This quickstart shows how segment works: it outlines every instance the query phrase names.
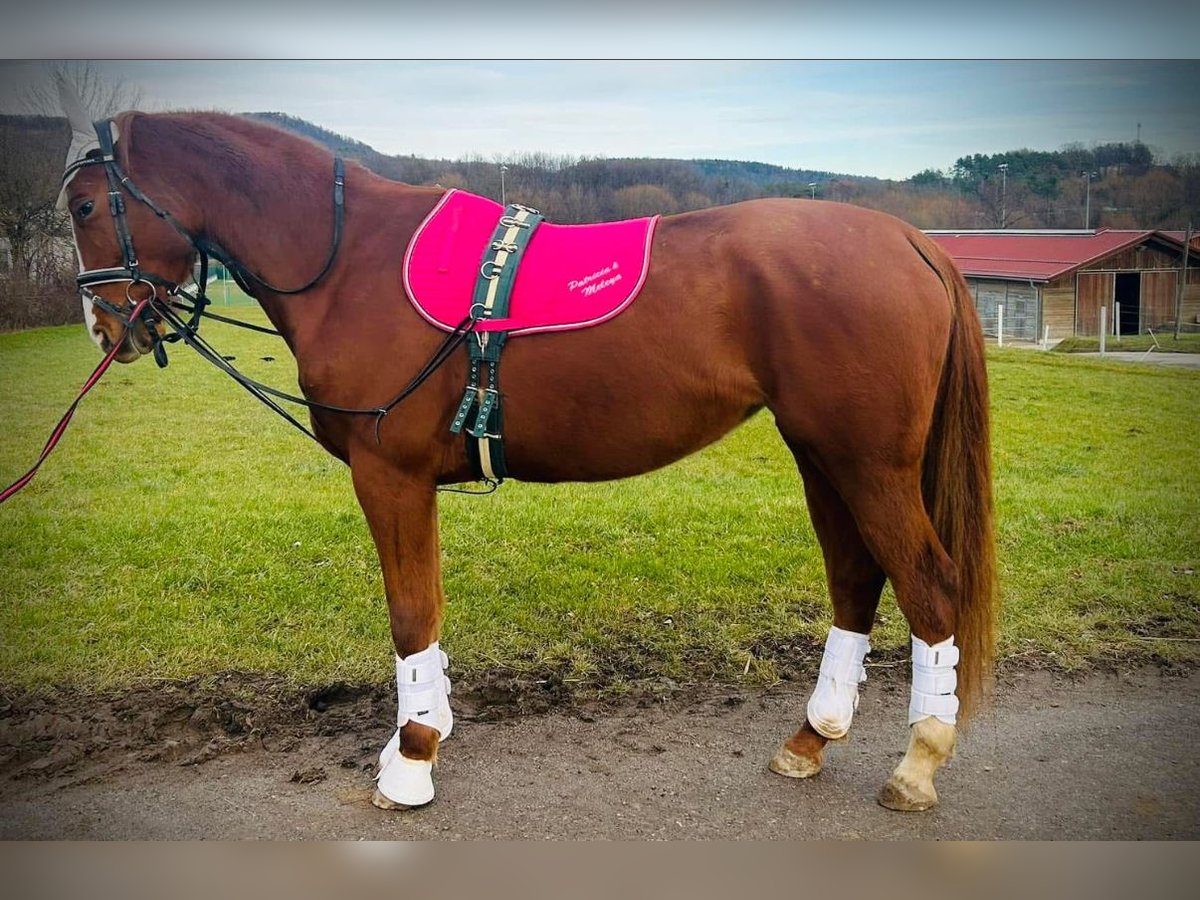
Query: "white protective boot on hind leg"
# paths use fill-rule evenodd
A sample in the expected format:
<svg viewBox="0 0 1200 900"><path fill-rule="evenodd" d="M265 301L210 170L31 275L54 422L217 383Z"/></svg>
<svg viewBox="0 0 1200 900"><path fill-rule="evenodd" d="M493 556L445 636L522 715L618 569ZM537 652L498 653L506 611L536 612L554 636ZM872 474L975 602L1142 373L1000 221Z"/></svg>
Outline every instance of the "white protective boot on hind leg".
<svg viewBox="0 0 1200 900"><path fill-rule="evenodd" d="M439 740L444 740L452 732L453 716L449 702L450 682L444 671L448 666L448 659L435 642L424 650L403 658L396 656L398 703L397 729L381 753L379 759L380 770L376 779L379 792L392 802L406 806L419 806L430 802L434 795L431 761L409 759L400 753L400 728L411 721L433 728L439 732Z"/></svg>
<svg viewBox="0 0 1200 900"><path fill-rule="evenodd" d="M900 811L925 811L938 803L938 797L933 779L937 771L953 754L956 741L955 725L959 702L956 695L957 679L955 667L959 659L959 650L955 647L953 636L932 646L913 635L912 640L913 665L911 697L909 713L910 741L906 754L880 793L879 802L888 808Z"/></svg>
<svg viewBox="0 0 1200 900"><path fill-rule="evenodd" d="M955 725L959 702L956 695L957 677L955 668L959 658L959 650L954 644L953 635L931 646L913 634L912 639L912 680L909 719L910 726L931 715L948 725Z"/></svg>
<svg viewBox="0 0 1200 900"><path fill-rule="evenodd" d="M832 626L826 641L817 684L807 706L807 718L813 729L826 738L839 739L848 732L858 703L858 685L867 679L863 662L870 649L868 635L848 631Z"/></svg>

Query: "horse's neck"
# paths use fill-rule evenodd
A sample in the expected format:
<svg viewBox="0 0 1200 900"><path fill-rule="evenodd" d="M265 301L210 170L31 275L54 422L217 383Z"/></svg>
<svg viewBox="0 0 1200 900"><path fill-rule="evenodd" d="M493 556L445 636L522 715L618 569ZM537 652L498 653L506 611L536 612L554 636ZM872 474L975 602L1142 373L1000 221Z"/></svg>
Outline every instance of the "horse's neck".
<svg viewBox="0 0 1200 900"><path fill-rule="evenodd" d="M243 153L234 165L222 161L222 137L173 141L169 132L164 135L164 150L178 152L187 164L166 176L172 184L182 171L185 198L200 214L206 235L246 268L283 289L303 286L321 270L331 250L334 227L334 160L319 150L290 143L292 136L263 135L272 152ZM401 328L408 310L400 307L400 315L381 321L377 313L379 297L401 291L399 267L408 238L444 191L440 189L416 187L382 179L356 165L345 166L345 218L341 242L328 274L301 295L280 295L251 282L251 292L299 359L306 347L326 346L343 331ZM228 139L245 150L249 140L242 134Z"/></svg>
<svg viewBox="0 0 1200 900"><path fill-rule="evenodd" d="M220 207L206 215L206 233L239 264L272 285L284 289L294 289L306 284L321 270L333 245L334 217L332 205L333 175L331 166L326 178L328 190L320 197L272 196L268 194L249 196L228 192L219 201ZM323 316L326 303L322 298L334 281L339 260L335 258L328 274L303 295L277 294L252 278L247 279L251 294L292 347L305 329L306 321ZM220 189L219 184L202 186L211 199Z"/></svg>

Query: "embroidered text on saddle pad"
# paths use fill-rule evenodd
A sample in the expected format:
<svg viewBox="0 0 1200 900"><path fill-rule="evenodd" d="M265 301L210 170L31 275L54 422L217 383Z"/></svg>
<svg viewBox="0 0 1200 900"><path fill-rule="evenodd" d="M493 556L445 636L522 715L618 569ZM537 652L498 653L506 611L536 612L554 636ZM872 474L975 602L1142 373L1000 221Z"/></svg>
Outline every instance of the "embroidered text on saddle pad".
<svg viewBox="0 0 1200 900"><path fill-rule="evenodd" d="M516 275L508 318L478 321L478 331L508 331L512 335L579 329L609 320L628 307L638 293L646 277L654 228L659 217L589 225L554 225L543 222L534 233ZM403 276L407 296L421 315L439 329L450 331L467 316L484 252L504 207L486 198L453 189L448 191L411 238L404 257Z"/></svg>

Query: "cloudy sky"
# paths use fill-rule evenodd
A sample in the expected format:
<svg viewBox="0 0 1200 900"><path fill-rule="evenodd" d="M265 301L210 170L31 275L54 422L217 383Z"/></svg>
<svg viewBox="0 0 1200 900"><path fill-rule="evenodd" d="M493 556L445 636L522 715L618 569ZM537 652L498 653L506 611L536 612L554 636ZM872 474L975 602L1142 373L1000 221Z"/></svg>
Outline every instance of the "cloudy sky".
<svg viewBox="0 0 1200 900"><path fill-rule="evenodd" d="M528 151L575 155L733 158L900 179L926 168L945 169L959 156L1019 148L1056 149L1071 141L1087 145L1138 137L1166 156L1200 152L1200 63L1195 60L1006 59L880 60L510 60L481 58L508 49L513 56L534 47L571 48L586 56L619 47L623 55L655 55L644 33L626 24L582 19L550 26L526 17L499 19L483 38L478 31L456 32L453 20L381 7L368 17L341 17L358 28L360 52L479 54L475 60L373 61L339 60L97 61L101 74L140 87L147 107L286 112L366 142L381 151L453 158L476 153L488 158ZM1045 13L1036 31L1010 14L942 15L935 30L910 7L889 35L888 8L867 3L874 28L855 28L849 0L836 22L826 13L806 13L802 4L765 8L766 17L745 16L726 30L712 17L675 38L676 55L727 55L754 49L762 56L816 52L869 53L902 46L911 53L986 51L998 45L1036 52L1056 45L1058 53L1189 52L1200 12L1181 12L1171 21L1153 9L1154 0L1116 29L1103 0L1093 0L1091 15ZM223 52L270 55L281 52L280 29L255 32L250 18L214 15L199 29L175 31L150 45L193 55L211 53L216 34ZM52 33L36 12L5 32L0 45L19 43L21 28L44 54L78 57L79 40ZM286 47L299 54L345 46L316 39L337 32L341 5L323 7L331 13L287 33ZM43 62L0 62L0 111L16 111L23 86L45 74ZM87 45L105 53L142 44L103 30L89 32ZM380 29L364 34L361 26L378 18Z"/></svg>

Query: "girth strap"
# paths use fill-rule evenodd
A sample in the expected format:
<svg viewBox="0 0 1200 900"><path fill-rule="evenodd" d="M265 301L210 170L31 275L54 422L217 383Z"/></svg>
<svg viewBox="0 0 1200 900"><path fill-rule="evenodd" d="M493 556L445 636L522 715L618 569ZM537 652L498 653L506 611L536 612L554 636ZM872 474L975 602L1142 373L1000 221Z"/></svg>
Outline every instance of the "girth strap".
<svg viewBox="0 0 1200 900"><path fill-rule="evenodd" d="M475 332L466 342L468 353L468 376L466 389L449 430L456 434L465 431L466 451L476 476L490 482L500 483L507 475L504 453L502 397L499 385L499 358L508 336L508 331ZM472 300L470 315L473 320L507 318L514 284L521 260L534 232L543 218L538 211L518 204L510 204L500 219L484 252Z"/></svg>

